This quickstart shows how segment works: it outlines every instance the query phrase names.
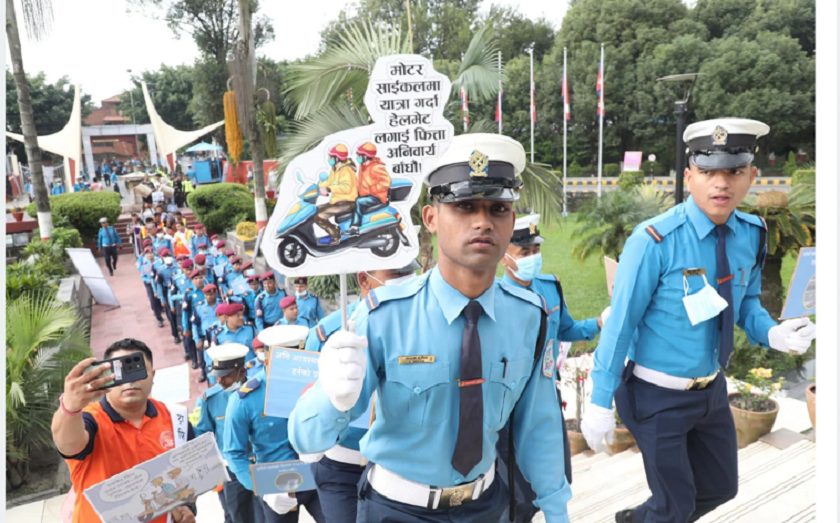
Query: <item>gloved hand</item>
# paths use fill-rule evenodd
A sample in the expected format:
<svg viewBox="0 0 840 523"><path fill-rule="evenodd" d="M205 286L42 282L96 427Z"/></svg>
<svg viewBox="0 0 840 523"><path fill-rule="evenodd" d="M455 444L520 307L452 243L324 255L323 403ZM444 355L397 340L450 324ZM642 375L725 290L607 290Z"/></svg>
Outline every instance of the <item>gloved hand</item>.
<svg viewBox="0 0 840 523"><path fill-rule="evenodd" d="M367 339L348 331L337 331L325 343L318 361L320 383L335 408L342 412L347 412L355 405L359 397L363 386L366 369L366 356L364 350L367 346Z"/></svg>
<svg viewBox="0 0 840 523"><path fill-rule="evenodd" d="M612 409L607 409L591 403L586 406L581 423L581 431L585 438L590 448L596 453L605 451L607 447L605 443L605 438L607 443L612 444L616 425L614 413Z"/></svg>
<svg viewBox="0 0 840 523"><path fill-rule="evenodd" d="M602 329L611 313L611 306L609 306L603 310L599 318L599 329Z"/></svg>
<svg viewBox="0 0 840 523"><path fill-rule="evenodd" d="M296 498L292 497L287 493L281 493L277 494L263 495L263 501L275 512L280 515L288 513L297 506L297 502Z"/></svg>
<svg viewBox="0 0 840 523"><path fill-rule="evenodd" d="M785 352L795 356L806 352L816 335L816 326L811 322L809 318L799 318L785 321L769 330L768 335L769 343L770 347L781 352Z"/></svg>
<svg viewBox="0 0 840 523"><path fill-rule="evenodd" d="M308 463L315 463L321 460L321 458L326 454L322 453L317 453L313 454L299 454L299 458L301 462Z"/></svg>

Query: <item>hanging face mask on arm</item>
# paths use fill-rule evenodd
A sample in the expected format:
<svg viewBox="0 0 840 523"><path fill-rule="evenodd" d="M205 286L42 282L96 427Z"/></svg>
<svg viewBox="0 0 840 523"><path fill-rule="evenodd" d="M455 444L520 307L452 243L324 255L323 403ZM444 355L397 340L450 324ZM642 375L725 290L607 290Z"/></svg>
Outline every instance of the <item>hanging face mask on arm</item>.
<svg viewBox="0 0 840 523"><path fill-rule="evenodd" d="M508 268L516 278L523 281L530 281L534 280L541 270L542 266L542 261L541 252L533 255L517 259L514 258L508 254L504 254L515 262L518 268L515 272L512 268Z"/></svg>
<svg viewBox="0 0 840 523"><path fill-rule="evenodd" d="M683 302L690 321L693 326L718 316L728 305L725 299L720 296L709 284L704 274L703 276L704 286L698 293L688 295L690 289L687 277L684 274L683 279L685 295Z"/></svg>

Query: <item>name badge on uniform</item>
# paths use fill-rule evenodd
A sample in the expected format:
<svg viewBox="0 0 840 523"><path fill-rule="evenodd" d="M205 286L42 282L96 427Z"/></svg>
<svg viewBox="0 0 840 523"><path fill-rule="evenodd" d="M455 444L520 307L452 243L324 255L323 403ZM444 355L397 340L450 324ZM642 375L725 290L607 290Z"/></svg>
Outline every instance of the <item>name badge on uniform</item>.
<svg viewBox="0 0 840 523"><path fill-rule="evenodd" d="M424 363L435 363L435 355L418 355L416 356L404 356L398 357L398 361L399 365L415 364Z"/></svg>
<svg viewBox="0 0 840 523"><path fill-rule="evenodd" d="M551 339L546 346L542 369L543 374L545 377L552 378L554 370L553 339Z"/></svg>
<svg viewBox="0 0 840 523"><path fill-rule="evenodd" d="M695 269L689 269L683 270L683 275L684 277L691 276L696 276L705 275L707 271L703 268L697 268Z"/></svg>

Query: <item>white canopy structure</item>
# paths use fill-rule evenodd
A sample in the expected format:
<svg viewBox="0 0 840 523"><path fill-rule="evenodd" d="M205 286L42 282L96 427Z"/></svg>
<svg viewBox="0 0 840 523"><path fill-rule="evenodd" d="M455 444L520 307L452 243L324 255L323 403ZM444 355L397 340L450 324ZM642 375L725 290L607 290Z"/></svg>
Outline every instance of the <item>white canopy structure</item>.
<svg viewBox="0 0 840 523"><path fill-rule="evenodd" d="M180 148L190 143L211 132L224 124L224 120L207 126L201 129L194 131L180 131L171 126L163 121L156 111L145 82L141 81L142 88L148 113L150 118L158 153L165 158L170 170L174 172L175 166L175 152Z"/></svg>

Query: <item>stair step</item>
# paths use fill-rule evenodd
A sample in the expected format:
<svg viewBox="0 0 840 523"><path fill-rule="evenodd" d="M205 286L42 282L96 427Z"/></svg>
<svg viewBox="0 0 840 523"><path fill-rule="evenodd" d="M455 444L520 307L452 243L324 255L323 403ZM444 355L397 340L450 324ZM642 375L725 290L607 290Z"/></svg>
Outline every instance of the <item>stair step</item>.
<svg viewBox="0 0 840 523"><path fill-rule="evenodd" d="M595 452L591 450L586 450L572 457L571 462L573 467L582 461L584 461L589 458L595 455Z"/></svg>
<svg viewBox="0 0 840 523"><path fill-rule="evenodd" d="M587 476L598 475L598 471L608 468L611 470L616 467L619 462L630 459L640 453L628 450L613 456L607 455L608 457L599 461L588 464L584 463L579 466L573 466L573 473L575 478L579 477L583 475Z"/></svg>

